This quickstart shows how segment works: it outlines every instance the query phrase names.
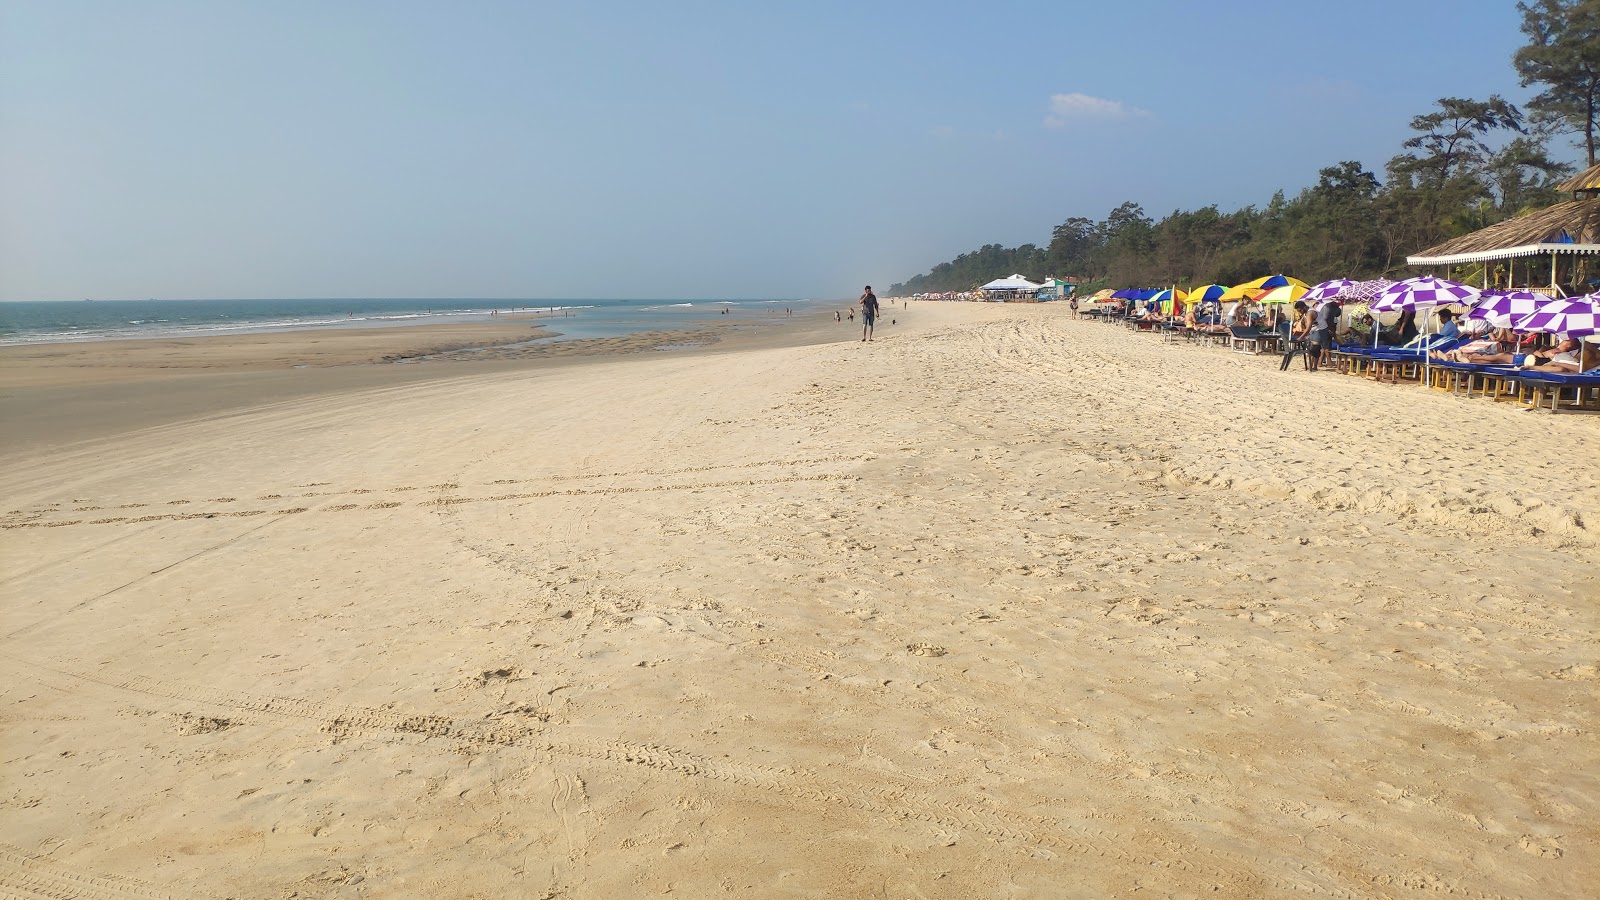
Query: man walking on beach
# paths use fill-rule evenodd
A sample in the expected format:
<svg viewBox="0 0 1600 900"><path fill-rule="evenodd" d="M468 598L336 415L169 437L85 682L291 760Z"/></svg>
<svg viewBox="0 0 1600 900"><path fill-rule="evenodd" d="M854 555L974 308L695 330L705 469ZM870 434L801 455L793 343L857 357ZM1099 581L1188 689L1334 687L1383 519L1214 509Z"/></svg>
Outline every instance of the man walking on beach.
<svg viewBox="0 0 1600 900"><path fill-rule="evenodd" d="M879 303L870 285L864 287L864 292L858 302L862 310L863 322L863 342L871 340L875 321L879 307Z"/></svg>

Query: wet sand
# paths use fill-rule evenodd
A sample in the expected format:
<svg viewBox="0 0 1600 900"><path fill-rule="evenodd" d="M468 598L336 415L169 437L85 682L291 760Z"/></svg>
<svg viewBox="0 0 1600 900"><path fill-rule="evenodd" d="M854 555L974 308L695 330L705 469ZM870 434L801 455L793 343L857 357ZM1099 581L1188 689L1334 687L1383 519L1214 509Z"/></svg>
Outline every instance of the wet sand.
<svg viewBox="0 0 1600 900"><path fill-rule="evenodd" d="M642 332L606 338L526 342L559 335L563 317L506 315L481 323L354 329L299 330L273 333L0 347L0 454L118 434L141 428L224 415L282 401L341 392L403 386L440 379L652 352L697 352L813 342L829 333L818 314L772 325L759 319L737 319L689 329Z"/></svg>
<svg viewBox="0 0 1600 900"><path fill-rule="evenodd" d="M1596 422L1324 374L1073 320L1057 305L916 304L870 345L830 321L694 351L431 365L451 375L331 391L0 455L0 634L0 892L23 896L632 897L1583 896L1600 877L1596 719L1600 470Z"/></svg>

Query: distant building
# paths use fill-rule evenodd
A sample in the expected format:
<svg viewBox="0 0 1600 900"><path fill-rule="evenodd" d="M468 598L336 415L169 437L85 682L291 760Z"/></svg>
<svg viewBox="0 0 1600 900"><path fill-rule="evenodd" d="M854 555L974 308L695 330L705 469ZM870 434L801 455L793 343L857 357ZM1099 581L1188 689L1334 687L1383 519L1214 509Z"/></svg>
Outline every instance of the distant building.
<svg viewBox="0 0 1600 900"><path fill-rule="evenodd" d="M1075 292L1080 279L1073 277L1060 278L1049 277L1043 282L1036 295L1041 300L1055 300L1064 299Z"/></svg>

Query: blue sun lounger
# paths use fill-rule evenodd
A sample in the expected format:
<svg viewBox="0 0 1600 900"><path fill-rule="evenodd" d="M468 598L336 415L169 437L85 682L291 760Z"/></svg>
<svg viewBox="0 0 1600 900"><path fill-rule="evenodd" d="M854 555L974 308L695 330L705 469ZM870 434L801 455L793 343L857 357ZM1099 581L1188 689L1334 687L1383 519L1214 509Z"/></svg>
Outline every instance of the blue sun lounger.
<svg viewBox="0 0 1600 900"><path fill-rule="evenodd" d="M1548 398L1548 408L1552 413L1569 412L1600 413L1600 372L1593 371L1581 374L1568 374L1548 372L1529 372L1525 370L1513 370L1514 374L1504 376L1504 381L1515 390L1515 399L1519 402L1526 402L1534 409L1543 409Z"/></svg>

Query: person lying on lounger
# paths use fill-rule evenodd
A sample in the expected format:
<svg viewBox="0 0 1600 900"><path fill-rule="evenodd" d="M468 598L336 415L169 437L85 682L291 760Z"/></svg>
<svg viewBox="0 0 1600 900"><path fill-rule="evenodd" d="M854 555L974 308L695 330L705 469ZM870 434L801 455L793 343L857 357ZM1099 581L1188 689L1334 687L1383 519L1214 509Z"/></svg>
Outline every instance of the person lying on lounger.
<svg viewBox="0 0 1600 900"><path fill-rule="evenodd" d="M1185 314L1185 325L1190 329L1204 333L1228 333L1227 328L1216 323L1214 317L1209 314L1203 317L1198 315L1198 306L1190 306Z"/></svg>
<svg viewBox="0 0 1600 900"><path fill-rule="evenodd" d="M1481 365L1517 365L1519 356L1525 368L1542 371L1577 373L1579 342L1571 338L1563 341L1552 350L1539 354L1517 354L1505 352L1466 354L1458 360L1451 355L1442 355L1435 358Z"/></svg>
<svg viewBox="0 0 1600 900"><path fill-rule="evenodd" d="M1500 329L1482 339L1471 342L1451 351L1430 351L1429 355L1432 359L1451 362L1468 363L1472 362L1471 358L1514 353L1517 346L1517 336L1509 329Z"/></svg>
<svg viewBox="0 0 1600 900"><path fill-rule="evenodd" d="M1574 339L1568 339L1558 346L1547 361L1527 368L1527 370L1567 374L1579 374L1581 370L1581 343ZM1591 365L1591 370L1600 367Z"/></svg>

